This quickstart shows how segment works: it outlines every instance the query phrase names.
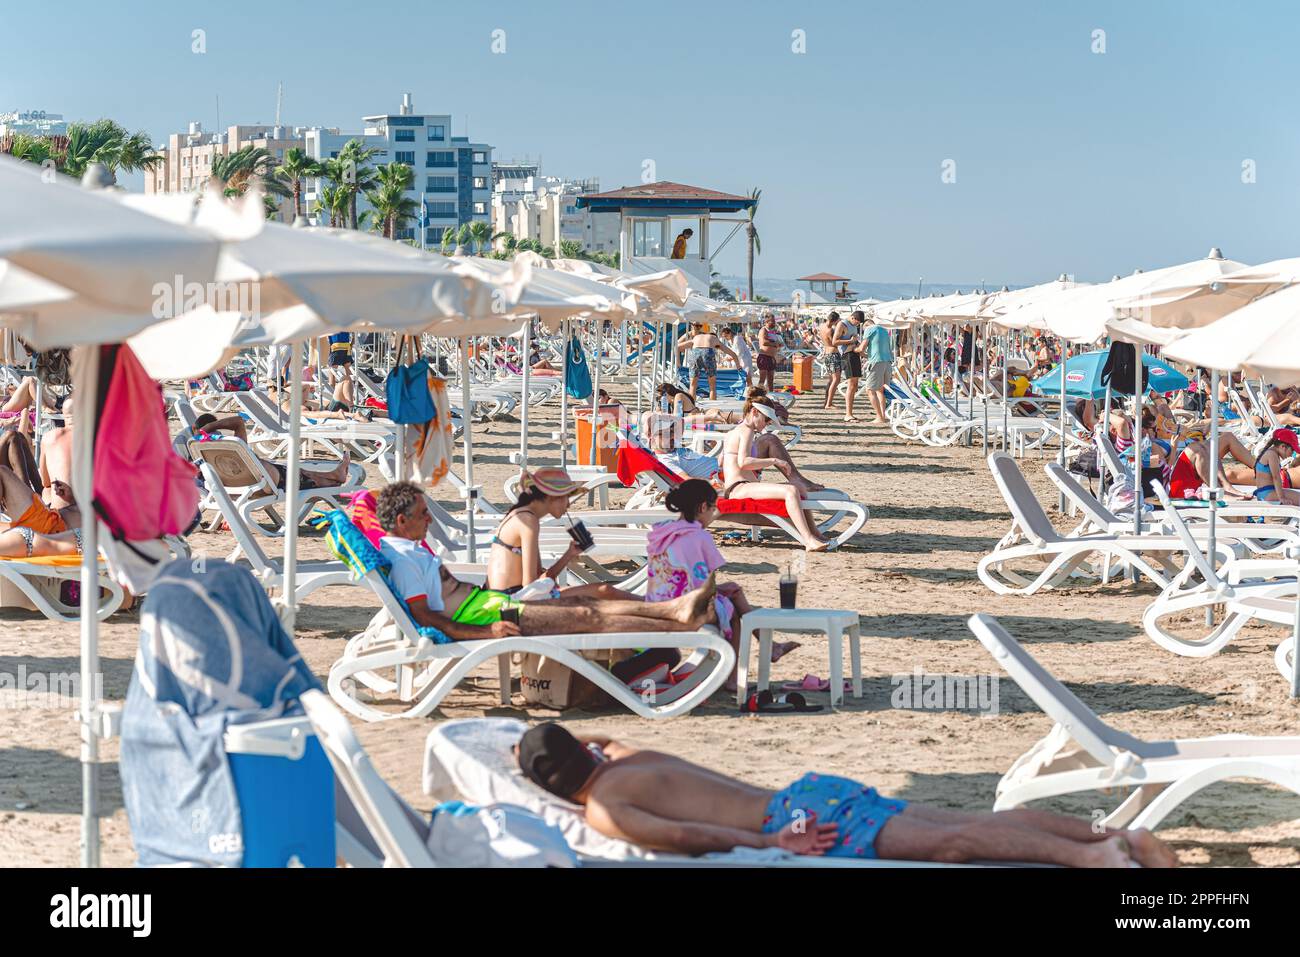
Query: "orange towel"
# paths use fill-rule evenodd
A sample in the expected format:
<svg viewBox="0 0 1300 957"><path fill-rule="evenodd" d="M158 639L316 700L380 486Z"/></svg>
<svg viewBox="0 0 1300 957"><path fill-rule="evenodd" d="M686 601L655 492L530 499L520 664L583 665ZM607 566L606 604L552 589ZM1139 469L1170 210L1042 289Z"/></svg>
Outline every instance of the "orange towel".
<svg viewBox="0 0 1300 957"><path fill-rule="evenodd" d="M67 531L67 525L58 513L48 508L38 496L33 494L31 506L12 524L30 528L38 533L48 535Z"/></svg>

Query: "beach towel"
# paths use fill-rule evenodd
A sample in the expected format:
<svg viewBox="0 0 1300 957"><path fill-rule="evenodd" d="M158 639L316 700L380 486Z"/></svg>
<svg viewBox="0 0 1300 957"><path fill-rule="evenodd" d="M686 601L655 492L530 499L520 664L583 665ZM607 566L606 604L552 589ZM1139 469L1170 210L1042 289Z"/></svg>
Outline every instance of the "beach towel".
<svg viewBox="0 0 1300 957"><path fill-rule="evenodd" d="M625 487L635 487L637 477L643 472L650 471L662 476L674 487L682 482L680 478L663 464L650 452L625 440L620 443L616 456L616 475ZM721 514L744 514L767 515L789 518L783 499L731 499L719 497L717 505Z"/></svg>
<svg viewBox="0 0 1300 957"><path fill-rule="evenodd" d="M120 764L123 798L140 865L240 866L243 859L242 822L235 786L224 748L224 730L232 725L302 714L297 698L307 689L323 690L285 632L263 589L247 570L227 562L192 563L187 558L164 565L141 609L140 639L122 721Z"/></svg>
<svg viewBox="0 0 1300 957"><path fill-rule="evenodd" d="M647 535L648 576L645 596L647 601L655 602L671 600L705 584L711 572L726 566L726 560L717 547L711 534L696 522L679 519L655 524ZM730 600L720 594L715 597L719 626L725 638L730 638L734 607Z"/></svg>
<svg viewBox="0 0 1300 957"><path fill-rule="evenodd" d="M413 475L416 482L435 487L447 476L455 452L451 412L445 380L430 373L428 377L428 388L434 408L434 415L430 420L407 429L408 457L413 463Z"/></svg>

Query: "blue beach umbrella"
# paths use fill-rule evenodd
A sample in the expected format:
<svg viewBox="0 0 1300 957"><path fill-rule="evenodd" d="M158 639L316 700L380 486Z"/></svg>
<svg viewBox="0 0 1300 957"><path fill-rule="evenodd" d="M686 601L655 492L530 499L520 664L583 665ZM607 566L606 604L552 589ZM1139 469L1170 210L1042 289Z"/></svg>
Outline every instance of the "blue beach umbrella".
<svg viewBox="0 0 1300 957"><path fill-rule="evenodd" d="M1101 377L1108 351L1097 351L1070 357L1066 362L1065 381L1067 396L1095 398L1104 396L1106 389ZM1148 392L1165 393L1188 389L1190 383L1185 375L1156 357L1143 352L1142 359L1148 374ZM1059 364L1049 372L1033 381L1032 385L1040 395L1059 395L1061 387ZM1112 380L1113 392L1130 395L1133 386L1132 382L1123 383Z"/></svg>

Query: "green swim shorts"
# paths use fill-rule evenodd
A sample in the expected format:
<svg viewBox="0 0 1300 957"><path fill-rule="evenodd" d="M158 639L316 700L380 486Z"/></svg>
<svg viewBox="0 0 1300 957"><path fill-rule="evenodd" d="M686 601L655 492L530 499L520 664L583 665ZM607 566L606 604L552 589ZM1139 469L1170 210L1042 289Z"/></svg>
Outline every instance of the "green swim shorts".
<svg viewBox="0 0 1300 957"><path fill-rule="evenodd" d="M478 626L489 625L501 620L503 609L519 609L522 616L523 603L515 600L506 593L475 587L456 611L452 618L454 622Z"/></svg>

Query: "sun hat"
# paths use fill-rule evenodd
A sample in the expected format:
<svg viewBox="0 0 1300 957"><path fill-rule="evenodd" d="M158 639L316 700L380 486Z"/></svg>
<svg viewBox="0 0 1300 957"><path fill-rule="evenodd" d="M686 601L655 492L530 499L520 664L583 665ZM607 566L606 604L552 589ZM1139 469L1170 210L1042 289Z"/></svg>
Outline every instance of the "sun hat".
<svg viewBox="0 0 1300 957"><path fill-rule="evenodd" d="M1287 445L1295 452L1300 453L1300 439L1292 429L1286 428L1279 428L1273 432L1272 439Z"/></svg>
<svg viewBox="0 0 1300 957"><path fill-rule="evenodd" d="M522 476L520 486L523 491L536 490L548 496L572 496L583 493L583 486L572 479L564 468L556 467L545 467L531 472L525 471Z"/></svg>
<svg viewBox="0 0 1300 957"><path fill-rule="evenodd" d="M756 402L752 402L751 407L765 415L770 420L777 421L779 417L772 407Z"/></svg>

